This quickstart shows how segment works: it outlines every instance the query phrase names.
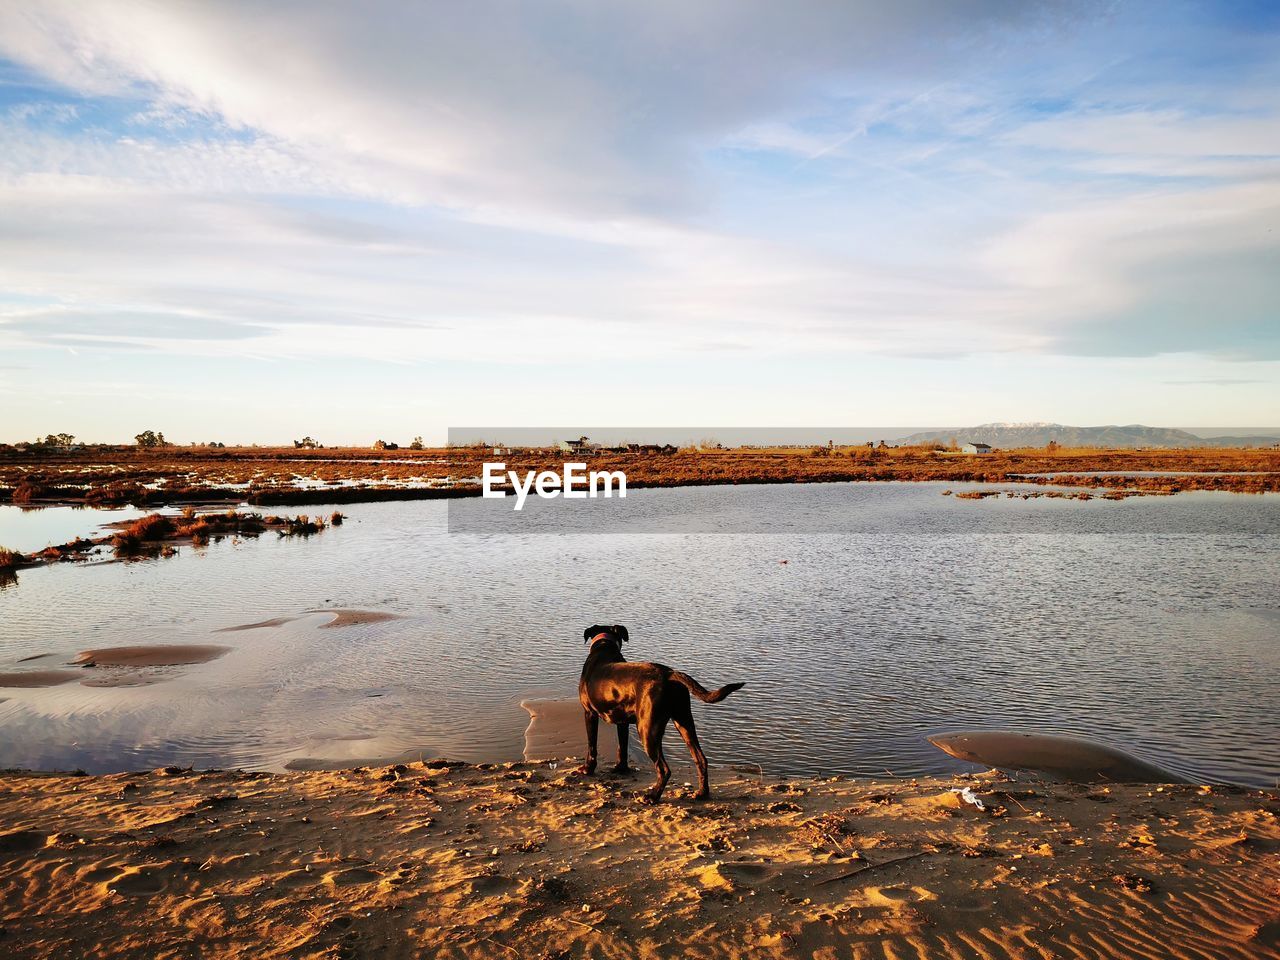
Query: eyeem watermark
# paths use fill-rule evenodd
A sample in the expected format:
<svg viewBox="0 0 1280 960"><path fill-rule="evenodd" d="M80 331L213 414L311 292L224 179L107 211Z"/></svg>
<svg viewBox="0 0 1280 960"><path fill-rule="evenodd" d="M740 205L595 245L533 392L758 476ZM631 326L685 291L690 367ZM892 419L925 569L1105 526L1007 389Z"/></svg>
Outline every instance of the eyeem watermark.
<svg viewBox="0 0 1280 960"><path fill-rule="evenodd" d="M505 463L485 462L482 473L482 496L486 498L501 498L506 496L505 486L509 483L515 494L514 511L521 511L531 491L541 498L551 499L562 496L566 499L613 497L615 490L620 498L626 498L626 476L624 471L591 471L588 475L586 462L564 463L562 475L549 470L539 472L527 471L522 484L517 471L507 471Z"/></svg>

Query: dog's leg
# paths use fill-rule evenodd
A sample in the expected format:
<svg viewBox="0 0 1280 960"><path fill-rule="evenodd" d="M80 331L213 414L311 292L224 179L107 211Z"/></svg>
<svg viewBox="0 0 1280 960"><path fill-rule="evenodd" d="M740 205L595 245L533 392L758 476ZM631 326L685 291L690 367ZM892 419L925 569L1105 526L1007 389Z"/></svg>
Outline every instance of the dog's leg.
<svg viewBox="0 0 1280 960"><path fill-rule="evenodd" d="M586 761L576 772L587 775L594 774L597 762L597 746L599 719L595 713L584 709L584 718L588 749Z"/></svg>
<svg viewBox="0 0 1280 960"><path fill-rule="evenodd" d="M637 731L642 740L646 753L654 764L657 774L657 779L651 788L645 793L644 798L648 803L657 803L670 777L670 769L665 759L662 746L662 741L665 730L665 721L660 724L656 723L650 717L644 717L637 722Z"/></svg>
<svg viewBox="0 0 1280 960"><path fill-rule="evenodd" d="M628 750L628 737L629 725L624 722L617 725L618 748L618 758L613 772L620 773L630 773L631 769L629 765Z"/></svg>
<svg viewBox="0 0 1280 960"><path fill-rule="evenodd" d="M707 762L699 742L692 716L673 718L673 722L689 750L696 764L699 778L699 787L694 799L703 800L709 797Z"/></svg>

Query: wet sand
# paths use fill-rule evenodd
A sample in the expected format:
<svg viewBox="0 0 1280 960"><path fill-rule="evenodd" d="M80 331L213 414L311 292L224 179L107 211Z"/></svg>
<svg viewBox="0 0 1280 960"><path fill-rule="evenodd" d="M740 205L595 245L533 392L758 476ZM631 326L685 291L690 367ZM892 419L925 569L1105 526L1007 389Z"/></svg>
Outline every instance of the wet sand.
<svg viewBox="0 0 1280 960"><path fill-rule="evenodd" d="M276 628L295 621L298 617L279 617L253 623L232 626L219 629L215 632L237 632L267 628Z"/></svg>
<svg viewBox="0 0 1280 960"><path fill-rule="evenodd" d="M521 701L520 706L530 714L530 720L525 732L524 760L544 760L581 754L585 747L585 734L582 705L576 700L539 699ZM614 735L607 735L600 741L604 747L603 756L611 756L612 744L616 742ZM614 728L602 725L602 734Z"/></svg>
<svg viewBox="0 0 1280 960"><path fill-rule="evenodd" d="M168 645L145 645L113 647L87 650L80 652L74 662L82 667L150 667L190 665L209 662L228 653L233 648L216 645L185 644Z"/></svg>
<svg viewBox="0 0 1280 960"><path fill-rule="evenodd" d="M767 780L718 774L710 803L692 803L677 786L668 802L644 807L634 796L647 778L587 780L541 762L473 767L438 761L395 768L277 775L172 771L95 777L7 774L0 778L0 950L16 958L216 955L220 957L665 958L674 956L791 958L1261 958L1280 951L1280 905L1275 900L1280 798L1275 792L1213 787L1013 783L998 775L912 781ZM968 785L984 811L950 790Z"/></svg>
<svg viewBox="0 0 1280 960"><path fill-rule="evenodd" d="M420 749L408 749L395 738L377 735L318 736L297 749L305 755L290 759L283 767L290 771L324 771L348 769L357 766L382 766L404 763L418 762L424 759L424 751Z"/></svg>
<svg viewBox="0 0 1280 960"><path fill-rule="evenodd" d="M333 618L321 627L332 628L379 623L403 618L399 615L383 611L375 611L341 608L307 610L307 614L328 614ZM257 622L237 625L222 628L215 632L239 632L260 629L281 627L301 618L297 616L283 616Z"/></svg>
<svg viewBox="0 0 1280 960"><path fill-rule="evenodd" d="M37 669L0 672L0 688L37 688L57 686L75 681L86 687L105 688L148 686L171 678L175 673L168 668L206 663L227 654L232 648L224 646L189 644L171 645L141 645L104 648L81 651L70 664L80 669ZM45 653L22 658L19 663L56 659L61 662L59 654Z"/></svg>
<svg viewBox="0 0 1280 960"><path fill-rule="evenodd" d="M333 614L333 619L328 623L322 626L329 628L337 628L349 626L378 623L402 618L399 615L381 611L373 611L349 609L320 609L308 611L310 613L318 613Z"/></svg>
<svg viewBox="0 0 1280 960"><path fill-rule="evenodd" d="M974 731L928 736L930 743L957 759L1006 770L1027 770L1048 774L1051 778L1076 782L1170 783L1186 781L1174 773L1107 745L1075 737L1008 731Z"/></svg>
<svg viewBox="0 0 1280 960"><path fill-rule="evenodd" d="M30 670L28 671L16 671L0 673L0 687L15 688L35 688L55 686L81 678L82 674L76 671L64 670Z"/></svg>

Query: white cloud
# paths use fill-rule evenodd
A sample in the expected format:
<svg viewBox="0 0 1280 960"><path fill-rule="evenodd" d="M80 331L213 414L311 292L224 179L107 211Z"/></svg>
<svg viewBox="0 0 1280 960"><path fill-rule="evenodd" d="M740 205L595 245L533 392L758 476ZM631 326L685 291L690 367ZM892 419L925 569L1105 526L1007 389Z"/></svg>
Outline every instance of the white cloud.
<svg viewBox="0 0 1280 960"><path fill-rule="evenodd" d="M1142 355L1186 350L1243 359L1280 359L1280 327L1275 320L1276 303L1280 303L1280 246L1273 228L1280 213L1280 180L1262 180L1198 190L1168 189L1079 205L1072 210L1039 216L1007 234L989 248L983 258L989 271L1012 278L1027 292L1027 311L1035 310L1052 335L1051 346L1073 352Z"/></svg>
<svg viewBox="0 0 1280 960"><path fill-rule="evenodd" d="M0 336L45 344L84 338L96 310L99 340L183 352L392 357L403 359L461 358L524 361L558 357L661 356L714 343L777 352L779 319L799 335L799 349L908 349L914 343L958 351L1028 342L1017 317L994 310L1000 290L976 299L972 282L939 278L924 284L914 271L873 270L845 259L691 228L651 226L626 244L579 241L547 251L547 239L474 224L384 225L287 209L253 200L211 199L87 178L42 176L0 187L0 286L31 298L56 296L61 306L15 309L0 318ZM212 332L217 321L228 325L224 335Z"/></svg>
<svg viewBox="0 0 1280 960"><path fill-rule="evenodd" d="M992 0L820 3L792 9L761 0L527 4L494 2L447 4L272 2L82 4L73 0L49 0L37 5L9 1L0 8L0 52L77 91L90 94L134 94L269 134L354 175L357 169L411 201L453 205L534 207L598 215L696 209L705 203L696 162L698 150L808 94L819 78L852 88L889 75L918 78L948 67L968 45L997 43L993 28L1043 22L1081 3L1016 4Z"/></svg>
<svg viewBox="0 0 1280 960"><path fill-rule="evenodd" d="M927 356L1135 350L1097 327L1126 323L1151 351L1273 354L1277 338L1259 324L1257 307L1273 292L1259 266L1275 248L1277 125L1266 93L1224 97L1220 109L1160 106L1102 97L1048 120L1026 120L1036 61L1095 4L913 1L781 5L763 0L420 4L0 1L0 55L85 98L125 98L115 124L75 126L77 107L21 106L0 123L0 288L27 299L0 312L0 346L95 343L189 355L535 362L675 357L690 352ZM786 171L735 182L707 158L722 148L781 156ZM1203 312L1226 278L1237 287L1222 302L1229 321L1170 307L1170 296ZM1135 174L1204 179L1159 191L1114 181ZM1158 311L1177 312L1177 330L1162 333Z"/></svg>
<svg viewBox="0 0 1280 960"><path fill-rule="evenodd" d="M1280 117L1272 110L1249 116L1198 116L1175 110L1116 110L1080 112L1050 120L1026 124L1009 135L1009 142L1049 149L1095 154L1190 158L1213 157L1280 157Z"/></svg>
<svg viewBox="0 0 1280 960"><path fill-rule="evenodd" d="M1005 144L1054 153L1064 167L1099 175L1167 178L1257 179L1274 178L1280 173L1280 98L1268 107L1256 106L1249 111L1206 115L1171 109L1156 110L1101 108L1085 109L1051 119L1022 125L1004 135Z"/></svg>

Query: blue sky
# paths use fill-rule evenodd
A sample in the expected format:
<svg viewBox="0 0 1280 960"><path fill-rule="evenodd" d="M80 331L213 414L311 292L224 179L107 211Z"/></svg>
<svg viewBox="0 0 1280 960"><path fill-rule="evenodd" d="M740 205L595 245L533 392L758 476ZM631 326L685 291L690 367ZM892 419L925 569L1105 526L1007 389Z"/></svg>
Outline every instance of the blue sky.
<svg viewBox="0 0 1280 960"><path fill-rule="evenodd" d="M1280 18L1275 4L936 2L761 3L748 0L516 3L0 2L0 440L64 431L117 441L154 427L173 439L272 442L310 433L333 443L443 435L449 424L963 424L995 420L1280 426Z"/></svg>

